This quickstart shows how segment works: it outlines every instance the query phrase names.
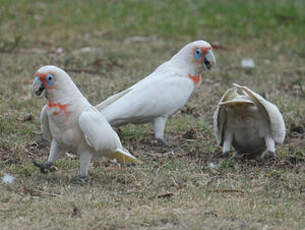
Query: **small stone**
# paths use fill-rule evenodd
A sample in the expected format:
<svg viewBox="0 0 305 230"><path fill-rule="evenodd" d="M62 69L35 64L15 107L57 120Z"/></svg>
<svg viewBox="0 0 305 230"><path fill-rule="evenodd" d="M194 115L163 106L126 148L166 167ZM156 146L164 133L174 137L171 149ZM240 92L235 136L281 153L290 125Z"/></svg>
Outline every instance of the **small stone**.
<svg viewBox="0 0 305 230"><path fill-rule="evenodd" d="M251 58L244 58L243 60L242 58L241 65L243 68L252 69L250 68L255 68L256 65L255 64L254 60Z"/></svg>

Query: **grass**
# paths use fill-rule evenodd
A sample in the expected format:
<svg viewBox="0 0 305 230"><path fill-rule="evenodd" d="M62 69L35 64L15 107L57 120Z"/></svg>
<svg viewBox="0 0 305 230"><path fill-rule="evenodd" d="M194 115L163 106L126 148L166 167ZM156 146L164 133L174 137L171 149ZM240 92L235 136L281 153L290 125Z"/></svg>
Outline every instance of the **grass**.
<svg viewBox="0 0 305 230"><path fill-rule="evenodd" d="M14 1L0 0L0 146L0 176L9 173L17 177L13 184L0 184L0 229L212 229L303 229L305 224L304 202L305 188L304 175L305 148L304 51L305 4L302 0L237 1L201 1L197 0L171 1L72 1ZM147 75L187 43L197 39L203 39L225 47L229 50L215 49L218 66L215 71L204 75L202 84L193 94L186 106L169 120L166 131L168 142L173 145L173 156L165 149L155 147L150 125L130 125L120 128L119 134L124 145L142 161L143 165L119 167L110 162L93 162L88 183L80 184L72 183L71 178L78 174L78 158L64 156L56 162L57 171L44 176L32 164L32 160L46 161L50 144L42 139L39 127L39 113L45 101L30 97L30 89L34 73L41 65L54 64L66 70L92 104L96 104L108 96L125 88ZM260 161L241 158L226 160L214 157L220 150L213 134L212 117L216 104L224 92L234 82L246 85L278 105L285 119L287 131L285 144L277 146L279 161ZM253 58L257 67L251 71L240 68L241 59L248 57ZM148 39L143 42L126 42L132 36L144 36ZM83 47L90 47L89 52L82 52ZM212 161L217 168L208 167Z"/></svg>

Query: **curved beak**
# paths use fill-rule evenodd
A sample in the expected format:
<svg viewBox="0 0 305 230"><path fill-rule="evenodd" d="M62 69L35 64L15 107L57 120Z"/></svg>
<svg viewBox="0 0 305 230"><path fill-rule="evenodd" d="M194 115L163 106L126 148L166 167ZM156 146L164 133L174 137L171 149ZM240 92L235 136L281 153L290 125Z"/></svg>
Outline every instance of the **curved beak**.
<svg viewBox="0 0 305 230"><path fill-rule="evenodd" d="M32 85L32 95L40 96L45 95L46 91L44 85L42 81L39 77L35 77L35 78Z"/></svg>
<svg viewBox="0 0 305 230"><path fill-rule="evenodd" d="M207 51L202 63L204 70L209 70L213 67L216 67L216 59L212 50L209 50Z"/></svg>

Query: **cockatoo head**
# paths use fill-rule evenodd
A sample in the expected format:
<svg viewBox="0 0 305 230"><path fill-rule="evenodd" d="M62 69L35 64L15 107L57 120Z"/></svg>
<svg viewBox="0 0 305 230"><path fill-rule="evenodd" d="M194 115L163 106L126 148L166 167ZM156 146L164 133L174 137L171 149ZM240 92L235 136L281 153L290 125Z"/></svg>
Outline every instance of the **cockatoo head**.
<svg viewBox="0 0 305 230"><path fill-rule="evenodd" d="M195 41L188 44L180 50L177 54L173 56L172 61L184 67L182 68L189 68L190 75L191 74L199 74L203 71L209 70L213 67L216 66L216 60L214 54L212 50L212 47L208 42L201 40L197 41Z"/></svg>
<svg viewBox="0 0 305 230"><path fill-rule="evenodd" d="M47 65L42 67L34 74L35 78L32 87L32 93L36 95L37 96L44 96L48 98L56 94L62 94L62 92L69 90L69 86L71 86L71 81L73 86L74 85L68 74L64 71L56 66Z"/></svg>

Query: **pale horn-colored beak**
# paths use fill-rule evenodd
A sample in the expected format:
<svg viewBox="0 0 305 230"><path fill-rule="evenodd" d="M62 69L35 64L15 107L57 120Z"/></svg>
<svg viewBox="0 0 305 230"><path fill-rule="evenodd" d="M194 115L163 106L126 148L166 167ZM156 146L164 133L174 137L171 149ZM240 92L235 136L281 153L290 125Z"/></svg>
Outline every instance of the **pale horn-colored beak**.
<svg viewBox="0 0 305 230"><path fill-rule="evenodd" d="M214 69L216 66L216 59L212 50L209 50L207 51L202 64L205 70L209 70L213 67Z"/></svg>
<svg viewBox="0 0 305 230"><path fill-rule="evenodd" d="M44 96L46 92L45 88L43 84L43 83L39 77L35 77L32 85L32 95L36 94L34 95L39 96Z"/></svg>

